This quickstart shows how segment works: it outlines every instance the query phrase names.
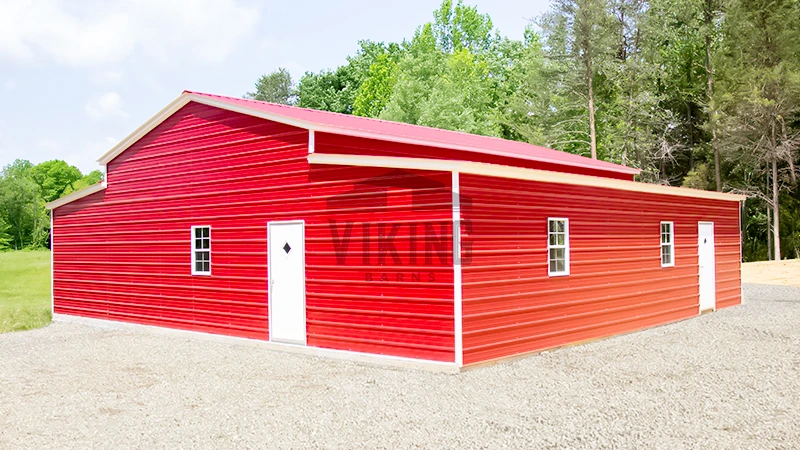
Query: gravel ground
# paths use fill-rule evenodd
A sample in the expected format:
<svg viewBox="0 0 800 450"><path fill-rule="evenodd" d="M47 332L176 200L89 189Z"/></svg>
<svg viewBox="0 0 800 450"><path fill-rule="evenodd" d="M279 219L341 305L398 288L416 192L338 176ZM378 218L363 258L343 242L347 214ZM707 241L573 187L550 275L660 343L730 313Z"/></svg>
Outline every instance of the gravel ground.
<svg viewBox="0 0 800 450"><path fill-rule="evenodd" d="M57 323L43 329L0 335L0 448L211 448L256 447L289 448L460 448L603 447L626 448L800 448L800 288L749 285L745 287L746 304L682 322L453 375L383 368L273 352L259 348Z"/></svg>

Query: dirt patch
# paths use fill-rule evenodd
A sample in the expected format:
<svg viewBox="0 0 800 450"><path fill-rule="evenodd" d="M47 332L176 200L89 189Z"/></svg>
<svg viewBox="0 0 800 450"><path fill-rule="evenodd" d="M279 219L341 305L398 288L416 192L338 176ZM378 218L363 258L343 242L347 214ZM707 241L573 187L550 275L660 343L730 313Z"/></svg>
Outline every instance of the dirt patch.
<svg viewBox="0 0 800 450"><path fill-rule="evenodd" d="M742 264L742 283L794 286L800 286L800 259L793 260L751 262Z"/></svg>

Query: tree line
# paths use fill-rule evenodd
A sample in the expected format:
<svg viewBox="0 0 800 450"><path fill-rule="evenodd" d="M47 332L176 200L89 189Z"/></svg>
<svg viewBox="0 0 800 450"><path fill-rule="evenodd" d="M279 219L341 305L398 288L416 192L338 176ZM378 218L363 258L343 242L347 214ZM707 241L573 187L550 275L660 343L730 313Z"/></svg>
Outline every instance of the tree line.
<svg viewBox="0 0 800 450"><path fill-rule="evenodd" d="M260 77L247 98L519 140L642 169L640 181L746 194L744 260L800 258L800 194L796 185L800 140L800 3L792 0L551 0L549 10L532 20L521 41L502 36L487 15L460 1L445 0L433 14L433 20L418 27L410 38L398 43L360 41L358 50L339 68L305 73L296 83L285 68Z"/></svg>
<svg viewBox="0 0 800 450"><path fill-rule="evenodd" d="M93 171L85 175L78 169L61 160L52 160L35 165L26 160L17 160L0 170L0 250L9 249L32 249L49 247L50 223L49 211L45 208L45 204L70 193L96 184L104 178L100 171Z"/></svg>

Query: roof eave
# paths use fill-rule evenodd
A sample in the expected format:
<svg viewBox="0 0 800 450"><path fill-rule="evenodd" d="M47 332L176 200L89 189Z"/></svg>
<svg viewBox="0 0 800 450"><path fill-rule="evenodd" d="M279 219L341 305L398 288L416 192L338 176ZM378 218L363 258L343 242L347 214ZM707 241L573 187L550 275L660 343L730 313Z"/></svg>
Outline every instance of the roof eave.
<svg viewBox="0 0 800 450"><path fill-rule="evenodd" d="M635 192L739 202L748 198L743 195L668 186L602 177L491 164L448 160L435 160L416 158L315 153L307 156L310 164L321 164L387 168L413 170L450 171L485 176L551 183L557 183Z"/></svg>
<svg viewBox="0 0 800 450"><path fill-rule="evenodd" d="M101 182L94 185L72 193L46 204L45 207L50 210L51 210L70 203L95 193L102 191L106 188L106 182Z"/></svg>

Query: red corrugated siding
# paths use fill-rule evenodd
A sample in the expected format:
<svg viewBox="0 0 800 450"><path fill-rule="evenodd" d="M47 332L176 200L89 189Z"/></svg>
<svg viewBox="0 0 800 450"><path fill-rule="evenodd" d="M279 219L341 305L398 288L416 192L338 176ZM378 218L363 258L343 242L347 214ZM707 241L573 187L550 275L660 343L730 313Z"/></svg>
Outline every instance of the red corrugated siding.
<svg viewBox="0 0 800 450"><path fill-rule="evenodd" d="M739 208L739 203L620 191L616 190L462 175L460 185L464 201L462 239L471 250L471 260L463 265L463 295L464 363L470 364L629 331L697 315L699 302L698 287L698 220L715 222L717 308L741 303ZM547 277L547 217L569 217L571 253L571 275L562 277ZM676 267L660 267L660 221L673 221L675 225Z"/></svg>
<svg viewBox="0 0 800 450"><path fill-rule="evenodd" d="M307 345L445 361L454 361L453 287L452 260L424 260L425 231L417 231L414 248L419 256L417 263L410 263L412 224L419 230L432 223L449 254L451 247L450 173L416 173L348 167L310 167L307 161L308 131L201 105L190 103L108 164L108 189L54 210L54 282L55 312L268 340L266 225L270 220L306 220ZM190 226L212 226L212 277L190 276ZM343 264L337 260L329 220L353 223L350 249ZM390 253L378 260L378 233L388 233L393 225L399 225L396 241L400 263L396 264ZM361 260L365 234L362 222L374 224L367 233L370 261ZM345 195L332 203L327 199L340 194ZM366 281L367 272L375 281Z"/></svg>
<svg viewBox="0 0 800 450"><path fill-rule="evenodd" d="M567 167L580 167L605 173L609 172L629 174L628 179L639 170L624 167L619 165L533 145L527 143L409 124L317 110L198 92L185 91L183 95L188 95L200 102L209 101L224 108L232 107L236 110L253 111L256 115L264 114L302 122L317 130L326 129L337 135L367 134L380 137L380 141L414 142L425 147L426 151L432 148L469 148L463 155L465 160L481 159L491 155L511 156L512 166L524 161L538 161L556 165L564 170L571 170Z"/></svg>
<svg viewBox="0 0 800 450"><path fill-rule="evenodd" d="M315 146L315 152L320 153L347 154L420 158L468 161L552 171L626 180L632 180L633 176L628 174L562 164L555 162L551 163L490 155L479 153L388 142L323 133L316 133Z"/></svg>

